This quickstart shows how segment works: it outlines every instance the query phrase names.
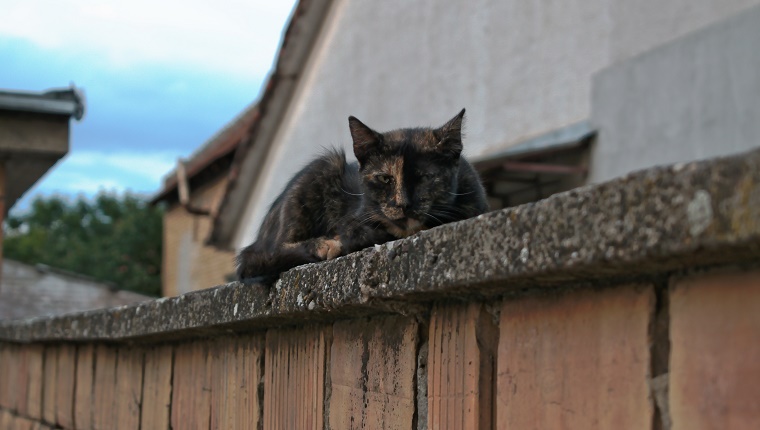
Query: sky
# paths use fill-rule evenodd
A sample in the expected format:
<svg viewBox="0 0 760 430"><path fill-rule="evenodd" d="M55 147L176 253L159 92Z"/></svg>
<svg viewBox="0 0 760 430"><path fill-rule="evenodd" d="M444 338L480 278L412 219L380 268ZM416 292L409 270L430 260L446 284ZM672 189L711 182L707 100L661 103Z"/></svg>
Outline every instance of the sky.
<svg viewBox="0 0 760 430"><path fill-rule="evenodd" d="M132 192L151 196L159 190L163 176L173 168L178 157L187 157L246 107L256 101L263 82L270 70L294 1L250 0L0 0L0 89L39 91L73 84L85 91L86 111L82 121L72 121L69 154L55 165L15 206L13 210L22 210L38 195L92 196L99 192Z"/></svg>

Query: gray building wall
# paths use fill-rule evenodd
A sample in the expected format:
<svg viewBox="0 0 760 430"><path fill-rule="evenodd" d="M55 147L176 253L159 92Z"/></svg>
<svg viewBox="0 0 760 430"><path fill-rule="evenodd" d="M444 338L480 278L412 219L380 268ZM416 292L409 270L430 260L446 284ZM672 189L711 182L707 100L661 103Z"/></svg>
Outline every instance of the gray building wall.
<svg viewBox="0 0 760 430"><path fill-rule="evenodd" d="M594 182L604 181L628 172L655 164L675 163L735 153L760 146L760 6L747 11L608 68L594 77L592 122L599 132L598 144L593 154L590 180Z"/></svg>
<svg viewBox="0 0 760 430"><path fill-rule="evenodd" d="M673 0L668 2L612 0L558 1L479 0L469 2L407 1L397 0L374 2L335 0L286 114L276 134L260 180L252 188L246 212L233 242L239 248L251 242L266 211L291 176L324 147L343 146L350 153L347 117L353 114L378 131L401 127L441 124L463 107L467 107L465 154L472 158L484 158L527 139L590 118L592 77L600 70L756 4L759 0Z"/></svg>

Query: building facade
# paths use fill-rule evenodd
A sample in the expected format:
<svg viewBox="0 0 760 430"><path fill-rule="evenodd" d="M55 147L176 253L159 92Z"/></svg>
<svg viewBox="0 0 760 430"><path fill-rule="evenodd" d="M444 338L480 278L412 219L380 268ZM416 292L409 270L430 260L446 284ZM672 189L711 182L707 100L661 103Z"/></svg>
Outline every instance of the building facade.
<svg viewBox="0 0 760 430"><path fill-rule="evenodd" d="M153 197L152 204L166 204L163 227L162 295L172 296L229 282L234 272L234 252L228 249L211 246L207 243L217 209L227 189L230 168L239 142L247 137L251 123L259 116L256 105L250 105L186 160L179 160L177 168L166 175L162 189Z"/></svg>
<svg viewBox="0 0 760 430"><path fill-rule="evenodd" d="M280 57L260 102L266 106L240 156L212 233L212 243L237 250L253 240L264 215L291 176L325 147L339 146L351 153L347 117L352 114L379 131L408 126L439 125L463 107L467 108L465 155L478 164L507 161L516 147L540 146L545 150L586 140L586 153L574 153L571 172L577 177L551 192L586 183L603 181L644 167L732 153L756 146L754 121L744 128L733 144L705 146L689 138L714 124L723 124L711 132L731 129L729 97L722 97L718 109L701 109L712 102L714 89L742 96L753 90L754 57L747 43L730 50L721 46L743 36L730 33L735 19L757 15L757 0L650 1L596 0L588 2L524 2L512 1L444 2L358 2L345 0L299 2L284 39ZM507 173L537 170L544 176L561 172L543 159L517 165L512 162L499 164ZM741 122L757 112L757 102L740 97ZM572 134L580 129L597 136L593 145L587 142L588 134ZM634 127L640 133L633 135L622 126ZM490 192L503 184L487 183ZM689 57L689 52L699 54L702 61ZM708 70L709 76L701 77L699 70ZM748 27L743 37L754 35Z"/></svg>

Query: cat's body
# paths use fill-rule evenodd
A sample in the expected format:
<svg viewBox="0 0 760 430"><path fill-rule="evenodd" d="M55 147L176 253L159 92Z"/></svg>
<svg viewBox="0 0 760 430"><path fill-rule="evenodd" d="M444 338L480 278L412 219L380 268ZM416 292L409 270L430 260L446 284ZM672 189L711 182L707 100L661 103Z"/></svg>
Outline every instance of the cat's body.
<svg viewBox="0 0 760 430"><path fill-rule="evenodd" d="M262 224L255 242L242 250L238 256L238 275L241 280L253 278L266 282L274 281L281 272L301 264L335 258L373 245L408 236L422 230L485 213L488 208L483 187L475 170L461 155L461 127L464 110L439 129L418 128L402 129L379 134L351 116L349 123L358 163L347 163L343 151L332 151L314 160L294 176L272 206Z"/></svg>

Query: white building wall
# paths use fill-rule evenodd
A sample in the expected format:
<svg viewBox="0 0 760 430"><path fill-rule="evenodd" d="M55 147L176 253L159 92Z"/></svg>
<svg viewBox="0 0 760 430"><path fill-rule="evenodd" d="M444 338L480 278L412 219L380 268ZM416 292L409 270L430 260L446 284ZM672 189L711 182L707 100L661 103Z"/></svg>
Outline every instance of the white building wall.
<svg viewBox="0 0 760 430"><path fill-rule="evenodd" d="M251 242L265 213L291 176L324 147L341 146L351 153L347 117L352 114L379 131L408 126L440 125L462 108L467 107L465 154L472 158L482 158L527 139L590 118L592 76L605 67L742 10L760 0L672 0L668 2L613 0L558 1L478 0L456 2L388 0L381 1L335 0L292 102L276 135L263 173L252 191L244 217L233 243L239 248Z"/></svg>

